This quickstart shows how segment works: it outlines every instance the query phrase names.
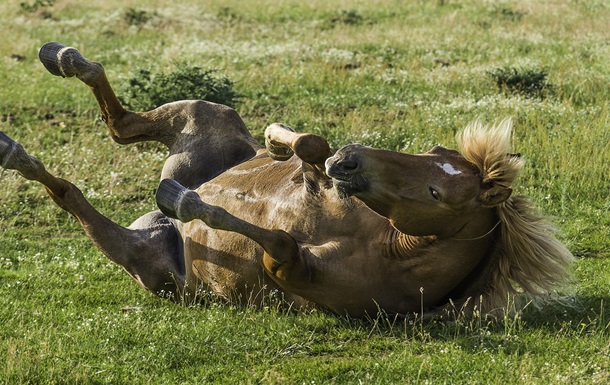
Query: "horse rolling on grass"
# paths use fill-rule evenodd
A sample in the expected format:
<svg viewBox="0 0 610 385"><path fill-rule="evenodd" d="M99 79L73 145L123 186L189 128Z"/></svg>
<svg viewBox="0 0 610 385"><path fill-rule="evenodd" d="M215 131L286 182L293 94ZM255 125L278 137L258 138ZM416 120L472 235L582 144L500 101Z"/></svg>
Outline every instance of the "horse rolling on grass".
<svg viewBox="0 0 610 385"><path fill-rule="evenodd" d="M51 74L66 77L75 76L91 88L113 140L121 144L155 140L169 147L156 197L160 210L146 214L127 227L120 226L96 211L74 184L49 174L41 162L4 134L0 134L0 165L18 171L23 177L43 183L52 199L81 223L87 235L106 256L124 268L137 283L153 293L177 302L196 302L199 290L208 290L229 301L264 304L262 293L277 289L293 308L314 306L357 317L383 313L405 315L414 313L443 314L457 309L463 314L501 315L511 310L514 295L542 296L564 282L574 256L554 237L552 228L525 197L512 195L512 184L525 162L510 149L512 130L508 120L489 128L474 122L458 135L459 151L439 147L414 155L350 144L333 154L325 140L318 135L294 133L289 127L274 123L265 130L265 148L255 141L236 112L228 107L203 101L181 101L167 104L148 112L128 112L116 98L101 64L85 59L76 49L50 42L42 47L38 56Z"/></svg>

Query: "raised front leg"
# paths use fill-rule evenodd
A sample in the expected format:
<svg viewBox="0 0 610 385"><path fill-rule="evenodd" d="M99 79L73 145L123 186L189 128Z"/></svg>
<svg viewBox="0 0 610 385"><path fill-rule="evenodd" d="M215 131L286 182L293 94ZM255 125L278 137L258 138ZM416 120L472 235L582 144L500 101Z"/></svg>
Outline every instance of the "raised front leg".
<svg viewBox="0 0 610 385"><path fill-rule="evenodd" d="M231 214L221 207L210 205L202 201L197 192L187 189L174 180L162 180L158 188L156 196L158 207L166 215L184 222L200 219L211 228L239 233L251 239L260 245L265 251L262 262L264 269L276 282L286 289L300 288L304 284L309 283L310 275L306 262L302 257L298 246L293 237L284 231L275 229L271 230L262 228L238 218Z"/></svg>
<svg viewBox="0 0 610 385"><path fill-rule="evenodd" d="M302 160L307 163L314 165L323 165L327 158L331 157L331 150L326 140L322 137L314 134L304 133L297 133L289 127L278 123L274 123L265 129L265 144L268 152L272 159L283 161L289 159L294 153Z"/></svg>

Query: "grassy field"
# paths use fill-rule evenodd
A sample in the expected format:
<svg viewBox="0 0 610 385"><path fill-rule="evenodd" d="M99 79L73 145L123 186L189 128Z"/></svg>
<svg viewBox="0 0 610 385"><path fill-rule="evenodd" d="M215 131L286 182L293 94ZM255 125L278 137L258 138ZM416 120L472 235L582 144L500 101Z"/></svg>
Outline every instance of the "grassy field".
<svg viewBox="0 0 610 385"><path fill-rule="evenodd" d="M241 97L235 107L259 141L266 125L279 120L297 129L324 135L335 148L353 142L402 151L422 152L437 144L453 146L456 132L474 118L490 123L509 116L515 121L515 149L528 160L516 193L528 195L554 219L568 248L578 257L571 286L561 290L565 303L525 308L518 315L494 323L481 319L425 324L389 319L352 320L320 312L287 313L274 306L264 309L225 306L211 298L204 306L188 307L173 305L147 294L91 245L74 219L53 204L42 187L8 171L0 176L0 384L200 384L205 383L336 384L445 384L610 384L610 5L601 0L506 1L291 0L215 1L125 0L23 0L0 4L0 128L42 160L50 171L77 184L96 208L124 226L155 207L153 196L165 155L163 148L148 143L121 148L109 139L92 96L82 82L50 76L37 60L37 49L49 40L76 47L87 57L103 63L113 86L125 93L138 70L169 74L181 65L207 67L232 80Z"/></svg>

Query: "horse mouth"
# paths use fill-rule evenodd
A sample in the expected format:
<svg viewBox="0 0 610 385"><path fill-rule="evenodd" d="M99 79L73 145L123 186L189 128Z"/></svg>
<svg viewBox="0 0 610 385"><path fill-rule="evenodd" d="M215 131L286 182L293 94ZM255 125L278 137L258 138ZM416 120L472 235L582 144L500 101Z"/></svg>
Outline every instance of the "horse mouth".
<svg viewBox="0 0 610 385"><path fill-rule="evenodd" d="M349 181L342 180L333 178L333 185L338 194L340 198L347 198L353 195L358 192L358 190L354 188L353 184Z"/></svg>

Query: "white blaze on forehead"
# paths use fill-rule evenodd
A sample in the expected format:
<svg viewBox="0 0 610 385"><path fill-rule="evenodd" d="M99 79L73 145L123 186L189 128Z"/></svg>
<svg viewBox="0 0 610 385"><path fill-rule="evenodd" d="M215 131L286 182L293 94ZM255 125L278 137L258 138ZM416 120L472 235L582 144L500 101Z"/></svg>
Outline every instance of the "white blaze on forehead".
<svg viewBox="0 0 610 385"><path fill-rule="evenodd" d="M451 164L447 163L442 163L444 164L438 163L436 163L436 165L448 174L451 175L457 175L463 173L460 171L455 169Z"/></svg>

